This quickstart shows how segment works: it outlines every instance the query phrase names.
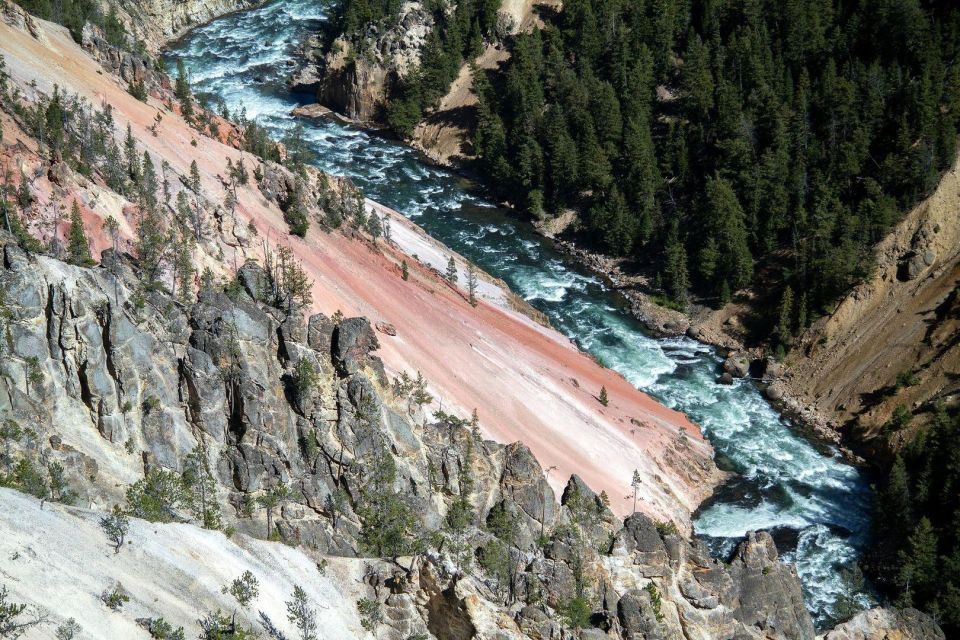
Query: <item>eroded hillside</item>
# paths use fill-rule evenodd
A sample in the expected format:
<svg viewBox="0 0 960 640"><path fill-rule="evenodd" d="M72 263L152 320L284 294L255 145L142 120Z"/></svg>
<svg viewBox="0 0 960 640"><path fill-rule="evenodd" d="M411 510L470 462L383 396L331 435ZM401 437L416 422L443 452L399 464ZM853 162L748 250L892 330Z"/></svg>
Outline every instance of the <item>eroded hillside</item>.
<svg viewBox="0 0 960 640"><path fill-rule="evenodd" d="M896 428L886 430L898 405L912 412L928 411L939 402L955 407L960 386L960 303L957 296L960 285L960 174L956 165L942 179L936 191L906 216L893 232L875 247L876 269L870 278L852 290L829 316L815 323L803 336L787 362L789 368L783 380L787 390L842 425L852 421L852 436L869 440L896 432ZM896 434L895 441L902 441L902 434Z"/></svg>

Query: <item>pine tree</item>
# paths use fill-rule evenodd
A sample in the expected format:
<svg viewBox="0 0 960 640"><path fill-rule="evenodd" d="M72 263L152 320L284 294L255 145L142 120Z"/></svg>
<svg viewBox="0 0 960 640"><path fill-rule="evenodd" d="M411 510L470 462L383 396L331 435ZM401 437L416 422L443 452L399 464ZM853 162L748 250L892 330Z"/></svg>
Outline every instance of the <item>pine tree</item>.
<svg viewBox="0 0 960 640"><path fill-rule="evenodd" d="M135 185L139 185L141 172L140 157L137 150L136 141L132 134L132 128L128 122L124 144L124 151L126 166L127 178Z"/></svg>
<svg viewBox="0 0 960 640"><path fill-rule="evenodd" d="M636 506L638 498L638 494L639 490L642 485L642 478L638 470L635 469L632 475L631 482L631 486L633 490L633 505L632 512L636 514Z"/></svg>
<svg viewBox="0 0 960 640"><path fill-rule="evenodd" d="M70 223L68 235L68 244L67 248L68 260L71 264L82 266L89 266L94 263L91 254L88 240L86 236L82 217L78 202L74 199L71 210Z"/></svg>
<svg viewBox="0 0 960 640"><path fill-rule="evenodd" d="M144 151L143 155L141 179L140 180L140 188L141 202L142 206L151 211L156 210L158 204L157 197L158 182L156 172L151 158L148 152Z"/></svg>
<svg viewBox="0 0 960 640"><path fill-rule="evenodd" d="M676 221L672 226L666 242L664 253L664 283L669 296L676 302L682 305L686 305L689 285L689 280L687 264L687 257L685 247L679 236L679 230Z"/></svg>
<svg viewBox="0 0 960 640"><path fill-rule="evenodd" d="M291 601L286 601L287 615L288 621L296 628L299 640L317 640L317 623L315 611L310 607L307 595L303 588L296 584Z"/></svg>
<svg viewBox="0 0 960 640"><path fill-rule="evenodd" d="M914 602L927 603L935 596L940 586L939 571L939 559L937 551L938 538L929 519L922 517L907 541L906 548L900 552L900 569L895 580L903 591L898 606L911 606Z"/></svg>
<svg viewBox="0 0 960 640"><path fill-rule="evenodd" d="M367 230L375 244L383 232L383 228L381 220L379 216L375 210L373 210L367 220Z"/></svg>
<svg viewBox="0 0 960 640"><path fill-rule="evenodd" d="M450 256L447 265L445 275L446 280L452 284L456 285L458 281L458 271L456 263L453 256Z"/></svg>
<svg viewBox="0 0 960 640"><path fill-rule="evenodd" d="M180 236L172 250L172 274L174 283L173 290L173 296L179 294L179 298L183 303L188 303L192 293L194 278L196 272L193 261L193 253L194 245L193 238L187 231L181 231Z"/></svg>
<svg viewBox="0 0 960 640"><path fill-rule="evenodd" d="M21 177L16 194L16 201L18 206L22 212L26 213L34 201L34 199L30 189L29 182L25 174L21 173Z"/></svg>
<svg viewBox="0 0 960 640"><path fill-rule="evenodd" d="M606 386L602 386L600 391L599 398L599 402L604 406L608 406L609 402L608 393L605 387Z"/></svg>
<svg viewBox="0 0 960 640"><path fill-rule="evenodd" d="M407 261L404 259L401 264L401 275L403 280L406 281L409 279L409 269Z"/></svg>
<svg viewBox="0 0 960 640"><path fill-rule="evenodd" d="M202 186L202 184L198 166L196 160L192 160L190 166L189 187L195 194L200 195Z"/></svg>
<svg viewBox="0 0 960 640"><path fill-rule="evenodd" d="M286 485L282 484L277 484L258 498L260 505L266 510L267 522L267 539L273 539L274 534L273 527L273 518L275 510L281 507L289 497L290 491Z"/></svg>
<svg viewBox="0 0 960 640"><path fill-rule="evenodd" d="M146 211L141 215L135 242L135 249L145 281L148 286L153 286L157 281L163 268L163 264L167 257L168 243L169 238L165 231L160 215L152 211Z"/></svg>
<svg viewBox="0 0 960 640"><path fill-rule="evenodd" d="M716 239L719 256L718 263L718 275L735 288L746 286L751 281L753 270L753 258L748 245L744 212L729 181L719 176L715 176L707 180L706 187L708 222L712 237Z"/></svg>
<svg viewBox="0 0 960 640"><path fill-rule="evenodd" d="M176 65L177 73L175 83L175 95L180 103L182 112L185 118L189 120L193 115L192 95L185 67L182 59L178 58Z"/></svg>
<svg viewBox="0 0 960 640"><path fill-rule="evenodd" d="M468 263L467 268L468 303L475 308L478 304L477 296L476 295L478 287L478 280L475 268L472 263Z"/></svg>
<svg viewBox="0 0 960 640"><path fill-rule="evenodd" d="M222 523L220 509L217 499L217 483L210 469L206 448L202 443L195 447L185 459L182 480L184 487L186 502L194 516L205 529L219 529Z"/></svg>
<svg viewBox="0 0 960 640"><path fill-rule="evenodd" d="M778 347L784 349L788 347L791 341L793 333L792 328L793 300L793 291L791 287L787 286L784 290L779 307L778 316L778 322L776 332Z"/></svg>

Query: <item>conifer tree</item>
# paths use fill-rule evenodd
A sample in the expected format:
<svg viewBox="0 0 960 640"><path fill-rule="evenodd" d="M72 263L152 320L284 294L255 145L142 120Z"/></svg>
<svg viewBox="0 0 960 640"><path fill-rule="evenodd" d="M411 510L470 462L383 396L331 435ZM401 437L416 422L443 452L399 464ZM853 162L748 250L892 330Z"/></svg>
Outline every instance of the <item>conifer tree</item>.
<svg viewBox="0 0 960 640"><path fill-rule="evenodd" d="M150 154L144 150L142 164L141 177L139 186L142 206L149 210L156 210L158 204L157 197L158 182L156 172Z"/></svg>
<svg viewBox="0 0 960 640"><path fill-rule="evenodd" d="M152 286L157 282L166 259L169 239L162 223L161 215L154 211L146 211L141 214L137 230L135 245L136 254L147 286Z"/></svg>
<svg viewBox="0 0 960 640"><path fill-rule="evenodd" d="M184 116L188 121L193 115L192 95L185 67L182 58L178 58L176 65L175 95L181 105L181 109Z"/></svg>
<svg viewBox="0 0 960 640"><path fill-rule="evenodd" d="M128 122L124 144L124 149L127 177L134 185L139 185L141 172L140 157L137 150L136 140L133 136L131 126Z"/></svg>
<svg viewBox="0 0 960 640"><path fill-rule="evenodd" d="M445 274L445 278L452 284L456 285L458 281L458 269L455 261L453 257L454 256L450 256L447 265Z"/></svg>
<svg viewBox="0 0 960 640"><path fill-rule="evenodd" d="M68 261L72 264L80 266L90 266L93 262L88 241L86 236L82 217L78 202L74 199L71 210L67 249Z"/></svg>
<svg viewBox="0 0 960 640"><path fill-rule="evenodd" d="M370 214L367 221L367 230L375 244L383 234L383 228L381 220L375 209Z"/></svg>
<svg viewBox="0 0 960 640"><path fill-rule="evenodd" d="M286 485L282 484L277 484L258 498L260 505L266 510L267 522L267 538L270 539L274 536L273 525L274 512L283 505L289 497L290 491Z"/></svg>
<svg viewBox="0 0 960 640"><path fill-rule="evenodd" d="M210 469L206 448L201 441L186 458L182 475L182 480L185 492L186 502L194 516L205 529L218 529L221 525L221 515L219 505L217 501L217 484Z"/></svg>
<svg viewBox="0 0 960 640"><path fill-rule="evenodd" d="M195 193L200 196L202 184L198 166L195 159L191 161L190 169L189 184L189 189Z"/></svg>
<svg viewBox="0 0 960 640"><path fill-rule="evenodd" d="M467 270L468 300L472 307L476 307L478 303L476 295L478 286L478 281L476 271L472 263L468 263Z"/></svg>

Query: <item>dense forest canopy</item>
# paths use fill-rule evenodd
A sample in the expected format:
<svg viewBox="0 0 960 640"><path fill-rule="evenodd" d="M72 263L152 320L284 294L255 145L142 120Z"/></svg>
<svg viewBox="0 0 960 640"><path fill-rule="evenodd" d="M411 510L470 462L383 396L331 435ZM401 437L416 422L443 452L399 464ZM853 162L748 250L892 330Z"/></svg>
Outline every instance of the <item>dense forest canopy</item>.
<svg viewBox="0 0 960 640"><path fill-rule="evenodd" d="M568 0L544 30L517 37L505 72L474 72L481 103L475 142L488 183L534 216L551 216L569 207L581 212L580 236L609 254L635 257L654 272L666 293L682 305L691 291L706 299L727 300L735 289L753 285L766 300L769 311L759 332L779 348L871 269L871 248L909 207L934 188L940 172L954 161L960 104L960 69L956 66L960 12L947 3L925 3L918 0Z"/></svg>
<svg viewBox="0 0 960 640"><path fill-rule="evenodd" d="M897 605L920 607L937 617L949 638L960 631L960 417L951 417L941 408L930 428L924 431L897 456L885 484L878 492L875 525L876 545L870 561L873 574L886 586L898 593Z"/></svg>

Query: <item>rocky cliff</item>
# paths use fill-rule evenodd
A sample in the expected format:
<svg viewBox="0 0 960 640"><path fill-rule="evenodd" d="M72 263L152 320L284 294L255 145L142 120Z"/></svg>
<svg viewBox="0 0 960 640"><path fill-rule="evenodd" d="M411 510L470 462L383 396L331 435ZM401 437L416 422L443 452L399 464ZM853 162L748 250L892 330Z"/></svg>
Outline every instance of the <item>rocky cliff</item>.
<svg viewBox="0 0 960 640"><path fill-rule="evenodd" d="M262 4L264 0L137 0L133 2L117 3L110 3L116 10L120 19L130 34L145 45L146 50L155 56L165 44L182 36L192 28L206 23L215 18L232 12L250 8Z"/></svg>
<svg viewBox="0 0 960 640"><path fill-rule="evenodd" d="M367 25L361 33L340 34L327 46L315 37L307 40L301 47L303 62L301 67L290 79L291 90L313 93L319 103L356 122L368 126L376 126L385 123L385 111L391 88L419 66L421 52L435 24L433 14L426 10L420 1L404 2L399 14L389 20Z"/></svg>
<svg viewBox="0 0 960 640"><path fill-rule="evenodd" d="M436 25L435 16L417 0L404 3L398 15L366 26L358 33L338 34L329 46L317 37L308 38L301 47L302 64L290 79L291 90L314 94L318 103L364 126L383 127L391 89L419 68L421 53ZM455 80L438 104L429 109L424 119L411 135L411 144L436 163L449 166L473 157L468 140L474 125L476 97L471 88L470 64L475 64L482 68L492 68L509 57L507 49L498 42L487 42L477 60L464 61ZM539 23L537 8L547 6L555 10L560 6L555 0L509 0L502 3L498 12L498 33L501 37L535 28ZM453 10L448 6L443 11L449 13Z"/></svg>

